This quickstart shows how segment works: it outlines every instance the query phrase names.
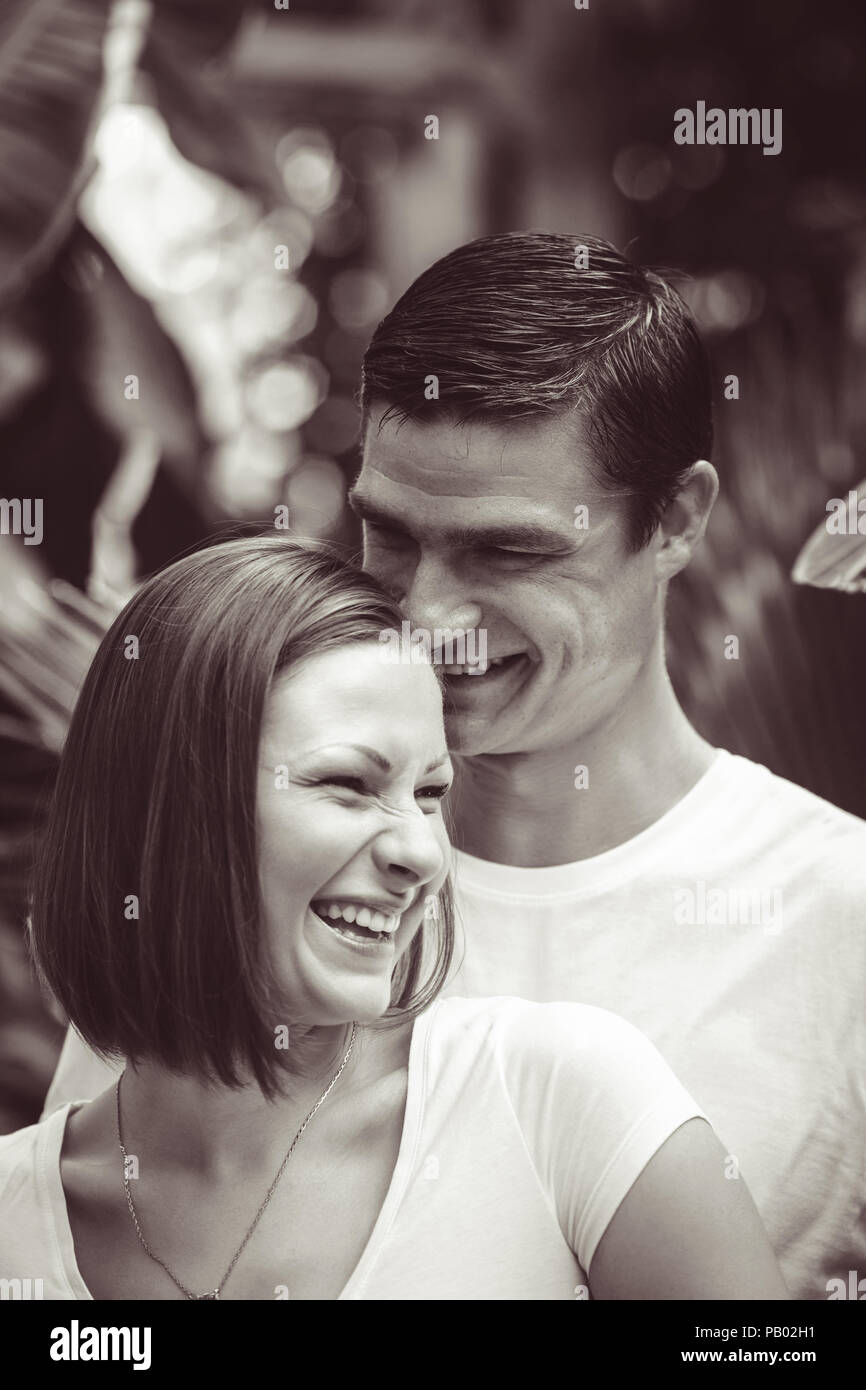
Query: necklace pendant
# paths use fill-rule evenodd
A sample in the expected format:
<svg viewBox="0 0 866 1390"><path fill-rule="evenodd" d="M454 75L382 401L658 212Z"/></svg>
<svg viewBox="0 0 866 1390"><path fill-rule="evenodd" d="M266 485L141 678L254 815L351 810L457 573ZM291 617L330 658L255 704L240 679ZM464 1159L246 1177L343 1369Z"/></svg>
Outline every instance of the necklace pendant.
<svg viewBox="0 0 866 1390"><path fill-rule="evenodd" d="M219 1300L219 1289L213 1289L215 1290L192 1296L193 1301Z"/></svg>

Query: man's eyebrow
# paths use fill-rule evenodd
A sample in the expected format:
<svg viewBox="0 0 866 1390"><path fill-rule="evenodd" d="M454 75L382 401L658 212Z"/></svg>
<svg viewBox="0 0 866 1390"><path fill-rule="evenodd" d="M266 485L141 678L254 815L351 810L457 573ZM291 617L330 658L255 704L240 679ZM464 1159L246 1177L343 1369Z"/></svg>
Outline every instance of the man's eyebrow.
<svg viewBox="0 0 866 1390"><path fill-rule="evenodd" d="M384 755L366 745L360 745L353 743L339 743L326 745L310 751L315 754L338 748L346 748L360 753L368 758L381 770L387 773L393 772L393 765ZM449 753L445 751L432 759L423 770L422 775L426 775L449 761Z"/></svg>
<svg viewBox="0 0 866 1390"><path fill-rule="evenodd" d="M396 527L401 527L402 523L398 516L390 514L385 510L377 506L361 492L356 486L349 490L346 499L350 507L361 519L379 522Z"/></svg>
<svg viewBox="0 0 866 1390"><path fill-rule="evenodd" d="M478 524L446 528L436 533L438 541L457 549L509 548L540 552L559 553L574 548L574 538L542 523L517 521L494 524ZM355 489L348 496L349 505L362 520L412 534L402 517L376 504Z"/></svg>

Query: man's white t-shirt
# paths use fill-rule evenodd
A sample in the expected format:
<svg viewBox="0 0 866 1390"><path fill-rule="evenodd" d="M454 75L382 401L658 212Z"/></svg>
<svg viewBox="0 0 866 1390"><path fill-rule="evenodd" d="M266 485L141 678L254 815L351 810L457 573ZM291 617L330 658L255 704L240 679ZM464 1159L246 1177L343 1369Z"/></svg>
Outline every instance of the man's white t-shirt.
<svg viewBox="0 0 866 1390"><path fill-rule="evenodd" d="M703 1115L652 1046L634 1027L604 1011L573 1004L539 1005L516 999L476 1000L439 999L415 1021L410 1051L404 1127L391 1185L362 1257L339 1298L349 1300L556 1300L587 1297L586 1280L598 1243L622 1200L653 1155L682 1123ZM0 1139L0 1280L42 1280L33 1296L61 1300L91 1298L77 1266L60 1173L60 1155L70 1103L39 1124ZM261 1298L273 1298L276 1290L262 1289ZM167 1296L178 1297L167 1280Z"/></svg>
<svg viewBox="0 0 866 1390"><path fill-rule="evenodd" d="M688 795L648 829L618 847L589 859L548 868L518 868L455 854L455 883L465 939L464 960L446 992L470 996L514 995L537 1001L567 1000L601 1006L627 1018L650 1037L707 1115L728 1150L731 1181L740 1172L752 1192L794 1298L828 1298L828 1280L866 1274L866 824L740 756L722 751ZM70 1032L46 1103L45 1114L65 1101L94 1096L116 1076Z"/></svg>
<svg viewBox="0 0 866 1390"><path fill-rule="evenodd" d="M705 775L675 807L636 838L586 861L546 868L518 868L455 855L455 878L466 940L465 959L447 989L460 995L517 994L536 1000L572 1000L607 1008L631 1021L652 1040L707 1115L729 1154L731 1176L741 1172L761 1214L793 1298L827 1299L828 1280L866 1273L866 823L743 758L721 750Z"/></svg>

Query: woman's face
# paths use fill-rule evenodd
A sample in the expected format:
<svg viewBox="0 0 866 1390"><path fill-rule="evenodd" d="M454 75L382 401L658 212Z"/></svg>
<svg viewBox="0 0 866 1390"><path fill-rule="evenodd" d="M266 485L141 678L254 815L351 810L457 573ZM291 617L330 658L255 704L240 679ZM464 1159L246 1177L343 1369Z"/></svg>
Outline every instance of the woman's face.
<svg viewBox="0 0 866 1390"><path fill-rule="evenodd" d="M442 818L442 798L451 784L452 770L446 750L440 689L429 664L388 663L384 647L373 641L349 645L313 658L274 682L266 707L259 757L257 804L260 880L267 936L277 977L283 988L289 1022L318 1026L379 1018L390 1005L392 969L422 923L426 899L441 887L448 869L449 846Z"/></svg>

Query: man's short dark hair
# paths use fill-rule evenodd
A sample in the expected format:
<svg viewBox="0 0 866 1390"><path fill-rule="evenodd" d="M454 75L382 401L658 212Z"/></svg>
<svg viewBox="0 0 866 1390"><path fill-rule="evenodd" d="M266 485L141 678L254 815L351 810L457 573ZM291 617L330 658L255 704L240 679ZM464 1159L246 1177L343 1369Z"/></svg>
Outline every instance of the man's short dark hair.
<svg viewBox="0 0 866 1390"><path fill-rule="evenodd" d="M635 550L646 544L693 463L709 456L712 445L711 381L707 356L691 314L675 290L660 275L633 264L599 237L531 232L480 238L449 253L418 277L376 329L363 362L361 401L364 429L380 406L379 428L390 419L502 422L578 411L587 425L599 482L607 490L629 499L630 541ZM438 377L438 399L425 399L425 378Z"/></svg>
<svg viewBox="0 0 866 1390"><path fill-rule="evenodd" d="M253 1077L268 1096L278 1091L304 1051L275 1049L275 1026L288 1023L263 934L257 843L257 768L264 706L274 679L322 652L361 642L378 642L381 631L400 630L401 612L370 576L342 562L333 550L320 542L261 537L224 542L185 557L147 581L118 616L93 659L71 722L34 879L31 932L40 972L82 1037L100 1055L150 1060L178 1072L231 1086ZM440 912L420 930L393 972L391 1009L381 1023L397 1023L417 1013L436 995L449 971L454 940L453 907L447 882L438 894ZM138 659L126 659L131 636L138 638ZM437 937L428 958L422 933ZM434 968L422 986L422 959Z"/></svg>

